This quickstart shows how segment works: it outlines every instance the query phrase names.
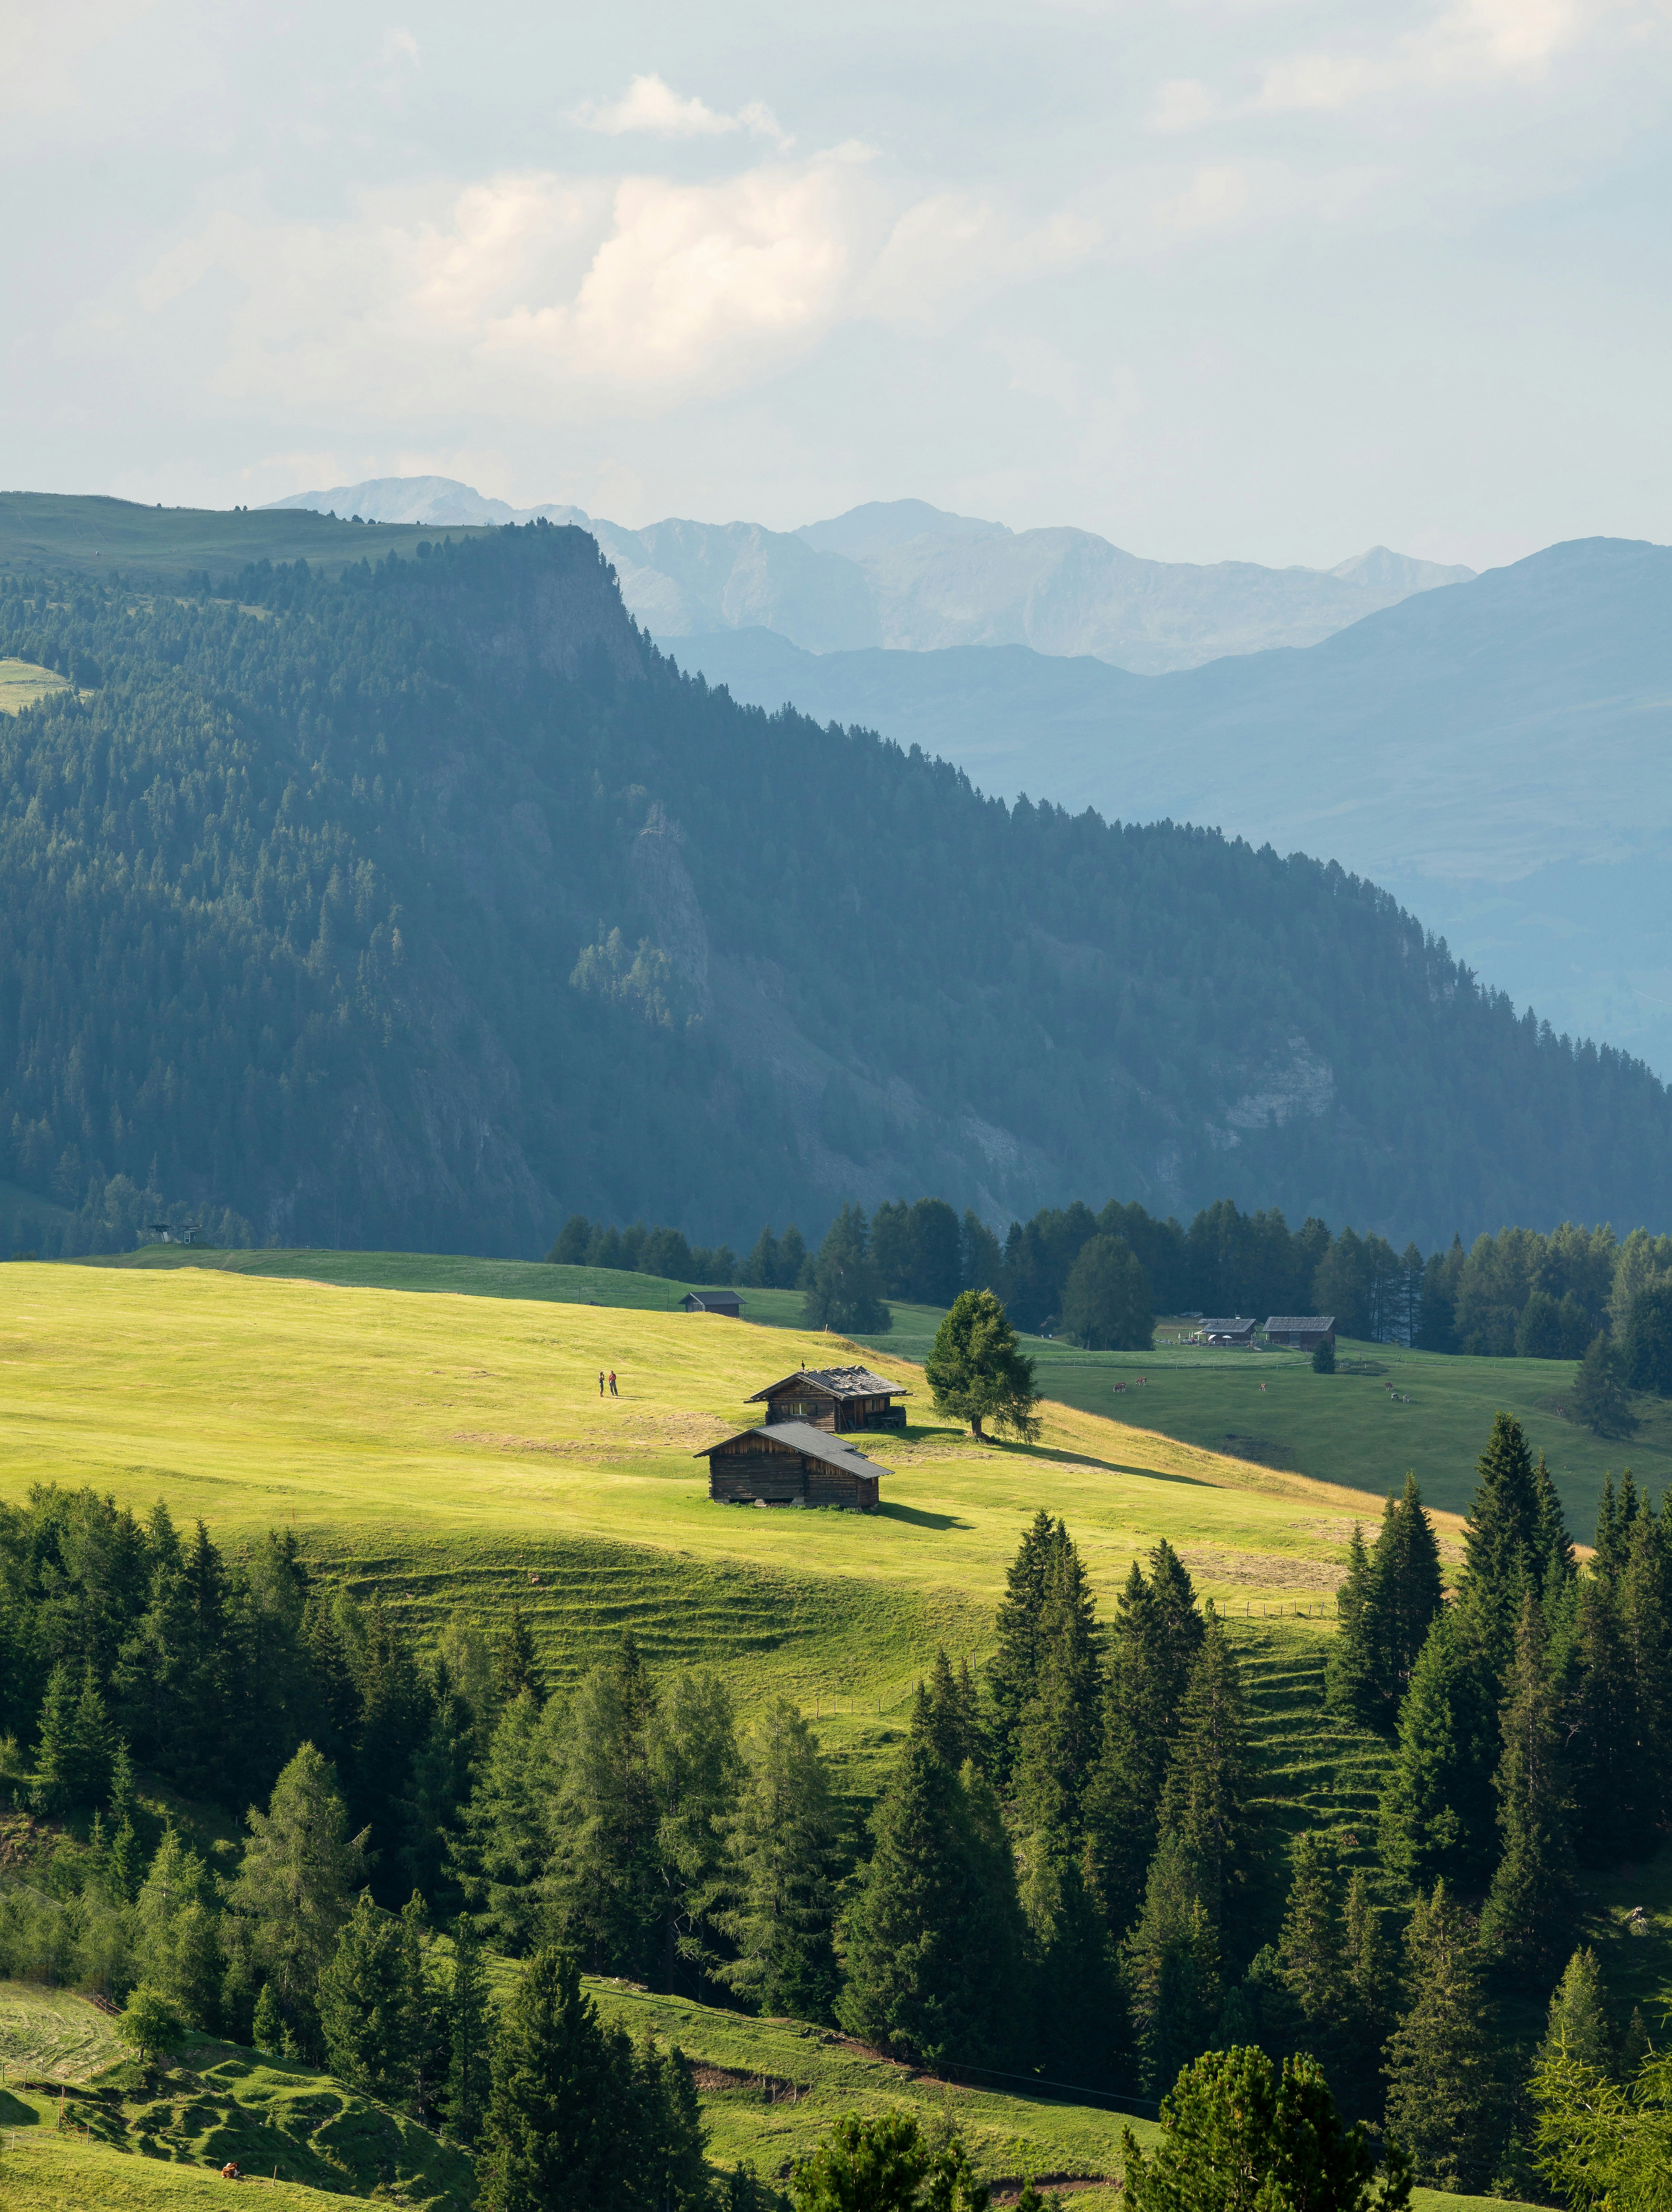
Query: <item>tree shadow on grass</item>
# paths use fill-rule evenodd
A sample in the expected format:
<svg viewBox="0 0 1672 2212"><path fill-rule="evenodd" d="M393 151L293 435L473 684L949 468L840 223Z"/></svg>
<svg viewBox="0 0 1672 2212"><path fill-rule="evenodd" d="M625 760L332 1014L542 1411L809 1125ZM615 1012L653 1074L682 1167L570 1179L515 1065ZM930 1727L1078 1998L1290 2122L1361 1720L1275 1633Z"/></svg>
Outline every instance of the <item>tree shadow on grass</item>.
<svg viewBox="0 0 1672 2212"><path fill-rule="evenodd" d="M1006 1455L1071 1467L1081 1467L1153 1481L1201 1487L1220 1487L1206 1479L1149 1467L1108 1460L1091 1453L1006 1442L1001 1446Z"/></svg>
<svg viewBox="0 0 1672 2212"><path fill-rule="evenodd" d="M930 1512L891 1501L879 1505L878 1510L881 1517L903 1521L913 1525L939 1530L952 1529L967 1529L974 1525L952 1515Z"/></svg>

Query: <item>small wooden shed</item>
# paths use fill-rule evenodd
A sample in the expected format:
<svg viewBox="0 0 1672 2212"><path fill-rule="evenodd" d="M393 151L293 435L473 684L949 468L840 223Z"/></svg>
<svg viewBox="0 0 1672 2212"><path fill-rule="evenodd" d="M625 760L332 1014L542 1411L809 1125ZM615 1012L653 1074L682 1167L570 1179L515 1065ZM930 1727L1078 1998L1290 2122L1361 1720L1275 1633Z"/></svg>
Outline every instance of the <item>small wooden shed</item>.
<svg viewBox="0 0 1672 2212"><path fill-rule="evenodd" d="M744 1302L739 1291L728 1289L688 1291L678 1303L680 1309L688 1312L707 1311L733 1318L740 1318Z"/></svg>
<svg viewBox="0 0 1672 2212"><path fill-rule="evenodd" d="M1252 1348L1256 1323L1253 1318L1229 1317L1205 1317L1200 1326L1201 1334L1207 1345L1229 1346L1243 1348Z"/></svg>
<svg viewBox="0 0 1672 2212"><path fill-rule="evenodd" d="M1335 1339L1335 1316L1273 1316L1265 1322L1265 1334L1269 1344L1311 1352L1315 1350L1320 1342L1328 1341L1333 1349Z"/></svg>
<svg viewBox="0 0 1672 2212"><path fill-rule="evenodd" d="M741 1432L700 1452L709 1462L709 1496L719 1502L767 1505L829 1506L872 1512L879 1505L879 1479L891 1471L872 1462L854 1446L806 1422L782 1421Z"/></svg>
<svg viewBox="0 0 1672 2212"><path fill-rule="evenodd" d="M902 1387L860 1366L817 1370L799 1370L757 1393L745 1402L765 1404L767 1423L802 1422L837 1433L874 1427L903 1428L906 1425L905 1407L892 1401L910 1394Z"/></svg>

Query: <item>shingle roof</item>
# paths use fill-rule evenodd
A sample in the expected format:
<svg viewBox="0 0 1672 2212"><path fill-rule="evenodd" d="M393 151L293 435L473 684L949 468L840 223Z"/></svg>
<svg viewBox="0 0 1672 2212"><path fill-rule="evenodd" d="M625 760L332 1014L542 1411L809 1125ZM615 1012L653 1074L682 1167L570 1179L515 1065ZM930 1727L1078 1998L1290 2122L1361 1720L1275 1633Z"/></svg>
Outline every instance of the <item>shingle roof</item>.
<svg viewBox="0 0 1672 2212"><path fill-rule="evenodd" d="M1289 1334L1313 1333L1322 1334L1333 1330L1335 1325L1335 1316L1273 1316L1263 1324L1268 1335L1274 1333Z"/></svg>
<svg viewBox="0 0 1672 2212"><path fill-rule="evenodd" d="M911 1395L903 1386L883 1377L860 1366L815 1370L800 1370L753 1395L746 1402L762 1402L792 1384L805 1382L827 1390L838 1398L882 1395Z"/></svg>
<svg viewBox="0 0 1672 2212"><path fill-rule="evenodd" d="M727 1443L738 1443L750 1437L759 1437L775 1445L782 1445L846 1473L874 1476L891 1474L894 1471L873 1461L843 1437L805 1422L789 1421L751 1428L693 1454L706 1458Z"/></svg>
<svg viewBox="0 0 1672 2212"><path fill-rule="evenodd" d="M1202 1334L1217 1334L1250 1331L1256 1327L1253 1317L1206 1317L1198 1324Z"/></svg>

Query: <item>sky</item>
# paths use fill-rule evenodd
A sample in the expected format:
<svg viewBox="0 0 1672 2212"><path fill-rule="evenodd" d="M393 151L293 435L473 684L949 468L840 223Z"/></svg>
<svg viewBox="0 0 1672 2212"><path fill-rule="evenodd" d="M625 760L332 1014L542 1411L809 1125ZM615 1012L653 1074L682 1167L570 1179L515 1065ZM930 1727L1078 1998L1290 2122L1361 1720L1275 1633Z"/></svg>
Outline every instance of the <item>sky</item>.
<svg viewBox="0 0 1672 2212"><path fill-rule="evenodd" d="M1022 527L1075 524L1150 558L1328 565L1372 544L1484 568L1565 538L1672 536L1672 0L1062 1L786 7L733 0L602 8L289 0L0 0L0 77L8 84L0 363L0 485L225 507L380 475L441 473L520 505L560 500L635 527L670 514L789 528L869 500L911 496Z"/></svg>

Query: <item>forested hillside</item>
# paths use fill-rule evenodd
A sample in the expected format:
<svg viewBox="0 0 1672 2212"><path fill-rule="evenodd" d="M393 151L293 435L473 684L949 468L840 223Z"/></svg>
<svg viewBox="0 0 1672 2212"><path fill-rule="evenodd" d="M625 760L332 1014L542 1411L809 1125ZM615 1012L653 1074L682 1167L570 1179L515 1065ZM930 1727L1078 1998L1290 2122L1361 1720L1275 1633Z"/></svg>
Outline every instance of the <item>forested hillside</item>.
<svg viewBox="0 0 1672 2212"><path fill-rule="evenodd" d="M119 1245L162 1204L263 1239L536 1253L569 1212L665 1221L744 1249L768 1215L819 1232L841 1200L927 1188L994 1222L1102 1188L1168 1212L1229 1196L1441 1243L1490 1225L1579 1217L1664 1224L1672 1193L1672 1114L1663 1086L1620 1054L1555 1037L1476 983L1382 892L1335 868L1164 824L1140 829L982 798L956 769L867 736L744 708L661 659L623 614L611 572L583 532L540 525L321 574L263 562L166 597L91 568L0 578L0 651L75 682L1 726L0 1178L65 1207L64 1249Z"/></svg>

